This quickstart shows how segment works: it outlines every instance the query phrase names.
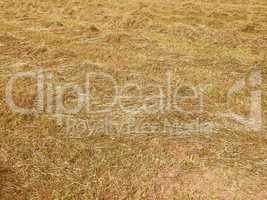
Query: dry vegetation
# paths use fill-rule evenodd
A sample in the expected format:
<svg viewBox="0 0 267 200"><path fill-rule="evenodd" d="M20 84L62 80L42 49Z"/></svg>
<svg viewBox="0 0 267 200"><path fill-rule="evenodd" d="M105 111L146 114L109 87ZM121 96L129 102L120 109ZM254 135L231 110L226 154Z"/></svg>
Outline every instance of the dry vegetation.
<svg viewBox="0 0 267 200"><path fill-rule="evenodd" d="M166 72L171 72L175 78L179 77L194 84L212 84L212 89L205 92L205 112L198 116L202 120L219 120L222 124L230 122L215 118L214 113L222 108L226 92L236 80L256 69L260 69L265 80L267 63L267 0L198 0L194 1L176 0L134 0L130 1L116 0L48 0L44 1L30 0L8 0L0 2L0 152L0 200L18 199L91 200L129 199L226 200L267 200L267 140L265 128L259 133L226 127L220 128L214 133L192 133L192 135L174 135L170 132L145 133L141 134L135 133L127 134L125 130L88 135L77 130L67 133L65 127L59 125L47 114L37 115L20 115L12 112L4 100L6 84L12 75L19 72L42 69L52 72L55 76L53 83L84 83L84 73L97 71L110 74L122 85L130 80L143 86L149 84L165 84ZM186 116L170 111L151 114L140 113L134 116L139 122L151 123L165 119L176 122L191 122L197 115ZM14 97L20 106L33 106L35 93L34 80L24 79L16 87ZM101 105L112 94L108 83L98 84L93 87L97 99L95 106ZM125 121L130 117L115 107L112 115L118 124ZM241 94L236 107L237 112L246 112L245 94ZM103 115L89 116L81 112L76 117L97 122L103 119ZM262 106L266 111L266 97ZM265 82L261 88L266 91ZM134 101L128 104L138 104Z"/></svg>

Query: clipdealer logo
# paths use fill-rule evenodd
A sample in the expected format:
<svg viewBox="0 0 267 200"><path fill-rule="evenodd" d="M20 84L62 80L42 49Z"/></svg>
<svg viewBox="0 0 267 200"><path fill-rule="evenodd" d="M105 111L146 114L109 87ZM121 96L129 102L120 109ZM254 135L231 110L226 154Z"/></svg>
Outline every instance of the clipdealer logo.
<svg viewBox="0 0 267 200"><path fill-rule="evenodd" d="M253 72L249 73L248 77L244 77L234 83L227 93L227 111L225 112L219 113L218 116L219 116L231 119L243 125L246 129L256 131L261 131L263 127L263 119L262 98L262 91L261 87L262 83L262 76L261 71L251 71ZM249 112L248 116L244 116L240 114L238 114L233 111L230 99L235 95L239 93L246 88L250 88L249 95L250 93L249 100Z"/></svg>
<svg viewBox="0 0 267 200"><path fill-rule="evenodd" d="M131 117L139 113L144 113L149 114L153 113L176 112L187 114L195 114L204 112L204 97L206 91L211 85L199 85L195 86L187 82L180 81L169 72L166 75L166 82L162 85L153 84L145 86L145 89L152 88L157 93L149 95L145 94L143 86L141 87L139 83L127 83L122 86L109 74L98 72L91 72L84 75L85 82L81 85L72 83L56 84L52 84L54 77L52 73L39 70L40 71L22 72L13 75L9 80L6 87L6 102L12 111L19 114L36 114L34 115L45 114L56 116L59 123L62 121L62 116L68 116L75 117L80 112L85 110L88 115L99 113L109 113L113 111L114 107L118 106L122 112ZM252 71L248 76L236 81L227 93L227 110L216 114L219 118L228 118L241 125L248 130L261 131L263 127L262 104L262 91L260 87L262 84L262 78L261 71ZM35 103L32 108L24 108L17 105L13 97L13 93L15 89L17 80L26 78L31 78L35 79L37 84L36 91L36 96ZM96 110L93 103L94 99L91 94L90 86L94 84L91 79L98 78L104 86L113 89L113 94L109 100L108 104L102 105L101 109ZM244 116L233 111L230 99L241 91L247 87L248 85L250 89L249 97L250 103L249 107L250 111L248 116ZM71 91L76 94L76 99L75 104L70 107L64 106L64 96L67 91ZM134 107L130 107L123 103L126 101L135 100L139 97L139 103L141 100L141 105ZM139 95L128 95L127 91L135 89ZM186 102L194 102L195 106L188 110ZM186 95L182 93L185 89L191 93Z"/></svg>

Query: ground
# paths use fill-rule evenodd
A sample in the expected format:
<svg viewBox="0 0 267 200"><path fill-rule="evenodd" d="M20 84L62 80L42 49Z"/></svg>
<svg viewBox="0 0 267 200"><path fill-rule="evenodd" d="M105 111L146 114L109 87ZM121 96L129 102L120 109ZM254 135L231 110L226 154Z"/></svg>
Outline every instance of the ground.
<svg viewBox="0 0 267 200"><path fill-rule="evenodd" d="M187 0L134 0L130 1L114 0L49 0L45 1L25 0L9 0L0 2L0 174L0 199L49 199L53 200L80 199L92 200L129 199L226 200L267 199L267 142L265 120L266 111L267 39L267 2L263 0ZM7 100L8 86L11 78L23 72L37 72L45 75L44 109L37 113L23 114L13 111ZM56 103L56 89L65 84L72 84L81 87L85 86L86 74L95 72L100 76L91 78L90 91L93 113L87 111L84 107L78 113L68 115L53 107ZM250 110L252 90L262 92L260 105L263 121L260 128L256 129L234 119L223 117L217 114L227 110L227 93L237 81L244 79L246 83L230 102L236 114L248 116ZM12 91L12 97L16 105L25 108L34 107L37 102L36 78L18 78ZM171 106L177 99L170 98L177 87L184 83L189 84L191 88L204 88L197 97L203 97L202 109L198 110L198 98L189 98L178 105L188 112L175 109ZM107 112L103 113L96 112L109 103L116 92L110 77L132 98L121 98L122 107L116 104ZM163 100L160 105L157 98L146 99L147 109L136 112L124 112L132 108L140 108L147 96L156 93L161 85ZM63 96L65 105L73 106L78 97L74 92L68 91ZM192 123L199 122L204 123L210 122L212 129L191 127ZM107 130L100 127L107 118L113 127ZM180 92L185 96L190 96L184 87ZM129 121L139 130L129 128ZM182 125L179 129L171 128L174 124ZM141 96L135 86L140 87ZM253 74L256 79L251 81ZM145 112L151 109L155 112ZM256 88L254 82L259 83Z"/></svg>

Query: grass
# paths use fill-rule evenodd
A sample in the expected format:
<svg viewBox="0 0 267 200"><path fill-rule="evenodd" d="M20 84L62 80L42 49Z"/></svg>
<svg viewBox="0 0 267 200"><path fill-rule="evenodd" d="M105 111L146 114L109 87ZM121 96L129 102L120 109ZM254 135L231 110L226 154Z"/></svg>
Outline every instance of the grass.
<svg viewBox="0 0 267 200"><path fill-rule="evenodd" d="M33 200L37 199L66 200L153 199L204 200L220 199L224 200L267 199L266 170L267 148L265 127L259 132L245 130L235 122L217 117L216 113L225 109L227 91L235 81L248 76L251 71L261 70L263 83L260 89L263 91L263 117L266 122L266 49L267 45L266 30L267 4L262 0L254 0L252 5L237 0L219 1L172 1L134 0L129 2L120 0L80 1L71 0L67 2L61 0L40 2L31 0L13 0L0 3L0 145L0 199L6 200L11 199ZM129 83L137 83L141 88L144 96L157 94L156 90L148 90L147 85L153 84L162 86L163 92L167 97L168 91L166 74L172 73L171 87L176 88L180 82L185 83L210 85L204 94L204 113L183 114L166 108L165 112L143 113L129 115L116 105L109 114L86 114L84 109L72 117L78 120L71 131L67 131L65 118L59 123L54 118L54 107L51 115L46 105L44 114L36 115L22 115L12 112L5 99L5 89L10 79L15 73L43 69L54 76L48 82L52 85L52 89L45 86L46 91L53 91L54 87L69 83L83 86L86 72L99 72L111 75L121 87ZM202 121L211 121L221 125L214 132L198 131L175 134L174 128L163 131L164 120L175 123L192 123L197 117ZM31 107L36 103L35 80L23 79L17 82L13 95L17 105ZM98 108L109 100L114 93L109 82L94 78L90 89L95 98L94 108ZM236 95L231 101L237 113L247 114L249 89L246 85L246 90ZM133 130L129 133L127 125L130 119L138 125L154 124L158 126L152 132L145 129L141 132ZM139 98L136 89L127 91L136 98L125 100L124 105L135 107L142 103L143 97ZM111 116L113 128L106 131L101 131L102 121ZM70 92L64 96L66 105L73 102L78 97ZM90 132L84 129L83 120L89 121L88 127L99 131ZM188 109L194 107L194 100L181 104ZM158 108L155 98L148 102ZM167 105L166 98L163 105Z"/></svg>

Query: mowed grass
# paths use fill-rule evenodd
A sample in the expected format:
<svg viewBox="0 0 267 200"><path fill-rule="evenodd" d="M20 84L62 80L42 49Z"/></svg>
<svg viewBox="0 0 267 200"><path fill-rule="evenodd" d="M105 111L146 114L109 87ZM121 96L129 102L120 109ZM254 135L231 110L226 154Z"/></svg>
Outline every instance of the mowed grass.
<svg viewBox="0 0 267 200"><path fill-rule="evenodd" d="M257 70L261 71L263 83L260 88L263 93L262 107L264 121L266 107L267 23L267 3L262 0L246 1L231 0L225 1L174 1L134 0L129 2L117 0L83 1L52 1L14 0L0 2L0 131L0 199L18 199L89 200L132 199L223 200L267 199L267 144L265 127L259 132L245 130L232 121L217 117L216 113L225 109L227 91L238 80L244 77L248 78L250 73ZM120 87L133 82L143 88L150 84L161 85L167 94L166 79L169 72L172 76L171 86L175 89L181 80L196 86L200 84L209 86L204 92L204 113L185 115L171 109L164 112L140 113L130 116L115 106L109 115L117 126L133 119L139 124L162 124L166 120L173 123L192 123L197 117L202 121L212 121L221 125L213 132L194 131L175 134L173 130L162 131L161 127L155 131L130 132L124 127L105 132L90 132L75 126L68 132L64 124L59 124L47 110L39 115L20 115L12 112L5 100L5 89L10 78L16 73L41 69L53 74L54 78L50 82L55 85L70 83L81 85L85 82L85 74L91 72L99 72L111 75L117 82ZM36 94L36 80L22 79L17 82L13 96L18 105L28 107L34 106ZM103 104L114 94L108 82L95 81L92 90L96 98L95 107ZM249 101L249 88L244 91L231 101L237 113L247 114ZM79 119L86 119L94 123L102 122L106 115L88 115L83 110L72 118ZM124 105L139 105L141 100L136 98ZM74 101L73 95L69 94L64 97L66 102ZM190 101L182 107L189 110L193 107ZM143 90L145 96L151 91Z"/></svg>

